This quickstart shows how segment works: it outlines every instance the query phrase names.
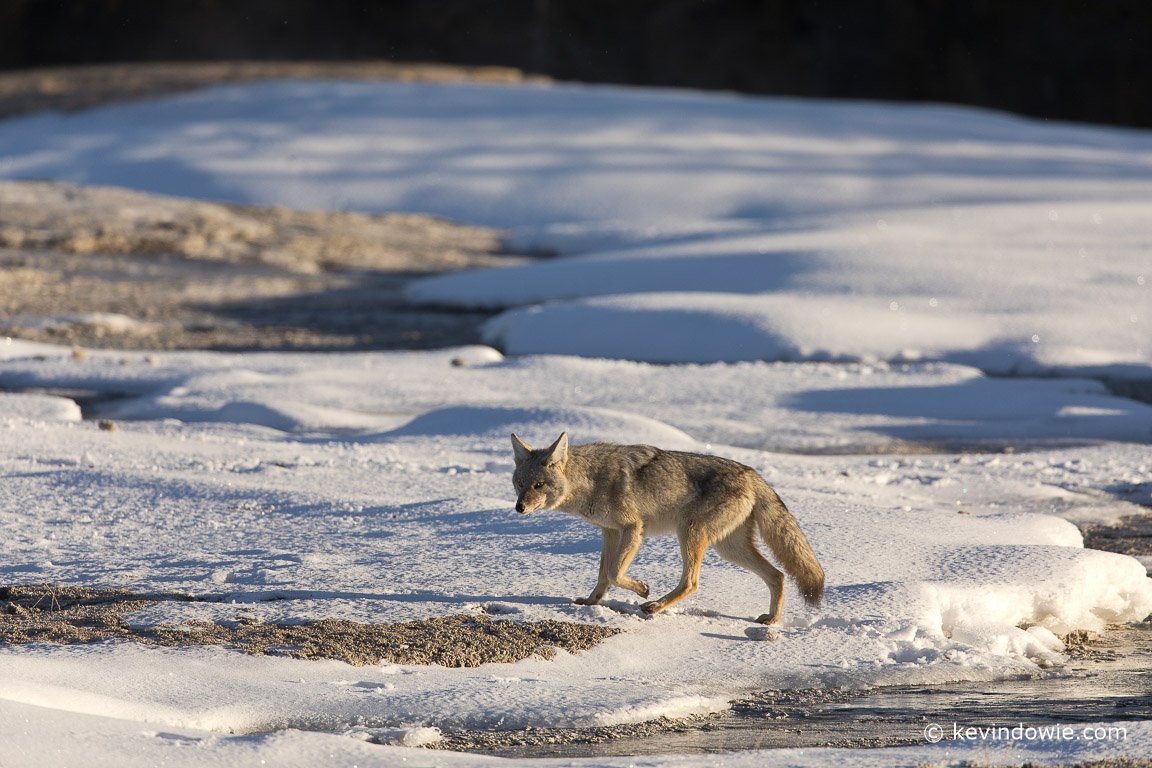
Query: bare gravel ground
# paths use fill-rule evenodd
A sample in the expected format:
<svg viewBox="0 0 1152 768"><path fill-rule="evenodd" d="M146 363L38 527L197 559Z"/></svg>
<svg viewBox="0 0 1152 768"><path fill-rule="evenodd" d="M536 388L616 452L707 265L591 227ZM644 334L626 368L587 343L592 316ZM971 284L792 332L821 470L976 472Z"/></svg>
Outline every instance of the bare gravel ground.
<svg viewBox="0 0 1152 768"><path fill-rule="evenodd" d="M546 81L542 76L529 76L513 68L490 66L473 67L427 63L403 63L384 61L329 62L249 61L225 61L221 62L164 62L126 63L0 71L0 118L46 110L73 111L95 107L113 102L146 98L218 84L273 79L321 79L388 80L406 82L483 82L508 84Z"/></svg>
<svg viewBox="0 0 1152 768"><path fill-rule="evenodd" d="M370 624L332 619L286 624L240 621L228 624L199 621L173 626L138 627L129 622L128 615L160 600L205 601L213 598L166 594L140 594L127 591L56 585L0 586L0 645L21 645L33 643L85 644L119 640L169 647L221 646L252 655L272 655L303 659L334 659L360 666L383 664L436 665L451 667L475 667L485 663L513 663L534 655L551 660L559 649L573 653L584 651L620 631L604 626L555 621L530 622L492 619L484 614L460 614L394 624Z"/></svg>
<svg viewBox="0 0 1152 768"><path fill-rule="evenodd" d="M502 265L520 260L503 252L501 232L416 214L369 215L216 204L124 190L45 182L0 182L0 335L84 347L126 349L350 349L439 347L476 341L476 328L487 314L411 305L402 296L402 286L413 277L447 270Z"/></svg>

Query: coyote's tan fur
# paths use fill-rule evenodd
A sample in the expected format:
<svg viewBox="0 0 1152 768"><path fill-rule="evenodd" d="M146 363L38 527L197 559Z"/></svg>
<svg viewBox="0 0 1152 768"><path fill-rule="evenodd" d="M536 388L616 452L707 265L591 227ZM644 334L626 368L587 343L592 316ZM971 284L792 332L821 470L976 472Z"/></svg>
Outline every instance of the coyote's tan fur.
<svg viewBox="0 0 1152 768"><path fill-rule="evenodd" d="M799 525L774 490L752 468L725 458L638 445L596 443L569 447L566 431L547 449L534 449L514 434L512 440L516 465L512 480L518 495L516 510L522 514L550 508L574 514L602 529L603 540L598 580L590 595L575 602L596 605L614 584L647 598L648 585L625 575L646 534L677 533L684 566L679 584L665 596L641 605L643 611L654 614L697 590L701 562L708 545L713 545L720 556L746 568L762 578L770 590L770 610L755 620L769 625L780 620L783 600L783 574L763 556L754 543L757 530L788 574L795 579L807 604L820 605L825 575Z"/></svg>

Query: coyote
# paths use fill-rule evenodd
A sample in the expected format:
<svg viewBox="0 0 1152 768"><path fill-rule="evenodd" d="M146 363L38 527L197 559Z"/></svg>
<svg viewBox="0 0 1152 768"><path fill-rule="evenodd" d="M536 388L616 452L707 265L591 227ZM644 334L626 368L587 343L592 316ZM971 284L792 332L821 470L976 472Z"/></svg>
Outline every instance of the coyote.
<svg viewBox="0 0 1152 768"><path fill-rule="evenodd" d="M775 492L753 468L725 458L638 445L596 443L569 447L565 431L549 448L535 450L513 433L511 437L515 458L513 484L517 492L516 512L524 514L547 508L574 514L602 529L603 538L598 580L589 597L574 601L583 605L597 605L613 584L648 598L649 587L625 574L646 535L675 531L680 541L683 569L679 585L659 599L644 603L640 609L652 615L696 591L703 553L711 543L721 557L746 568L762 578L770 590L770 610L755 620L768 625L780 620L783 598L783 574L764 557L754 543L757 529L787 573L795 579L807 604L818 607L824 587L824 573L798 523Z"/></svg>

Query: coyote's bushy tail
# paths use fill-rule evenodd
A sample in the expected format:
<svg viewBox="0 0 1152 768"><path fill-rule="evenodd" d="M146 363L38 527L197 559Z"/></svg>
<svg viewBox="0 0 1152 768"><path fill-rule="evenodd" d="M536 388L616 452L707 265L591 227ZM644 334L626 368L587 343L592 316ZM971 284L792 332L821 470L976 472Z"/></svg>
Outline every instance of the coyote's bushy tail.
<svg viewBox="0 0 1152 768"><path fill-rule="evenodd" d="M797 581L801 595L809 606L819 607L823 595L825 574L799 524L775 491L765 483L758 496L753 512L762 537L787 574Z"/></svg>

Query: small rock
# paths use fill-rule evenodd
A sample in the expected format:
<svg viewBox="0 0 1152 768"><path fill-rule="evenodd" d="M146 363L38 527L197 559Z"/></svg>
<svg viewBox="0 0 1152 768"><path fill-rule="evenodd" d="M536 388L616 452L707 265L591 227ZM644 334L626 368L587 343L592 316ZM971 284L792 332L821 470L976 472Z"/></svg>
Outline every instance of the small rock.
<svg viewBox="0 0 1152 768"><path fill-rule="evenodd" d="M781 635L780 631L775 628L764 626L747 627L744 632L749 639L757 641L774 641L779 639Z"/></svg>

